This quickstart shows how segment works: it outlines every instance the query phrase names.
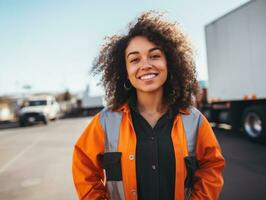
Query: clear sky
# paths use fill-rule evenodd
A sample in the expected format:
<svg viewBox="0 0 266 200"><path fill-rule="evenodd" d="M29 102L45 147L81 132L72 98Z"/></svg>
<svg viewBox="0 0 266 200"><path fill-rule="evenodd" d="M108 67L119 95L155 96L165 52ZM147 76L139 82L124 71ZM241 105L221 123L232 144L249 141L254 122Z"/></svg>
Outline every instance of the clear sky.
<svg viewBox="0 0 266 200"><path fill-rule="evenodd" d="M105 36L124 32L128 23L144 11L154 9L168 12L168 18L179 22L189 37L194 47L196 54L196 63L199 80L208 80L205 44L204 29L205 25L235 8L249 1L247 0L130 0L39 0L0 0L0 95L20 93L25 92L24 85L31 85L30 92L52 92L63 91L67 89L73 92L83 91L88 82L91 86L91 90L94 95L102 93L102 90L96 87L97 80L89 77L88 72L92 64L93 60L97 55Z"/></svg>

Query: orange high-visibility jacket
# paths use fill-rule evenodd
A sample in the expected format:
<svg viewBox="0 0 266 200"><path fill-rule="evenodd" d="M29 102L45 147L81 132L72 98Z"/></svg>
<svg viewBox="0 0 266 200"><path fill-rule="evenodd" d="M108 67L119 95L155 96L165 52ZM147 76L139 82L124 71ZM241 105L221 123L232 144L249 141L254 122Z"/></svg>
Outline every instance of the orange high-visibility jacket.
<svg viewBox="0 0 266 200"><path fill-rule="evenodd" d="M128 105L127 104L116 111L109 111L103 120L104 111L100 112L94 117L78 140L74 148L72 172L75 186L80 200L99 200L107 199L118 200L122 199L127 200L137 200L137 186L135 157L136 149L136 134L135 134ZM194 108L190 110L182 110L175 118L172 129L171 136L174 149L176 166L175 191L175 200L181 200L185 199L185 192L184 183L187 173L184 158L189 155L189 149L188 136L185 132L196 132L195 147L194 153L199 164L199 168L195 173L195 181L192 192L190 196L190 200L213 200L218 199L223 183L222 171L224 167L225 163L220 147L212 130L206 118ZM121 161L122 181L106 181L105 173L103 169L102 157L107 151L111 152L114 151L121 152ZM184 124L184 120L180 115L191 116L188 122L192 124L197 124L197 127L185 129ZM119 120L119 128L108 136L107 132L113 129ZM104 119L107 125L102 122ZM117 145L113 146L112 142ZM112 137L117 133L117 136Z"/></svg>

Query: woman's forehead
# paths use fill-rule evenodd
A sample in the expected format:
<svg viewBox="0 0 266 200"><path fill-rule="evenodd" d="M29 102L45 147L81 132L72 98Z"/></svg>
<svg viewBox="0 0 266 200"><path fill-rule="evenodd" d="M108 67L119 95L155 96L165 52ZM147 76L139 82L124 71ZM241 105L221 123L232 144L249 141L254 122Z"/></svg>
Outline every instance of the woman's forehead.
<svg viewBox="0 0 266 200"><path fill-rule="evenodd" d="M137 37L133 37L130 41L125 51L126 56L127 55L132 52L137 52L150 51L148 50L153 49L159 46L149 40L148 39L147 37L143 36L135 36Z"/></svg>

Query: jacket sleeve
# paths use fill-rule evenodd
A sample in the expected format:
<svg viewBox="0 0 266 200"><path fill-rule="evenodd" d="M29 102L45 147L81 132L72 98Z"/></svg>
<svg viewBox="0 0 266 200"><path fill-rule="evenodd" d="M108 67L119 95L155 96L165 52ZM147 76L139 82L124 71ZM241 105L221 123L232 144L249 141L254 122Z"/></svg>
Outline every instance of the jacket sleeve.
<svg viewBox="0 0 266 200"><path fill-rule="evenodd" d="M222 173L225 163L225 161L221 153L221 150L216 138L210 125L206 118L203 115L203 121L199 129L196 148L196 156L199 163L199 169L195 173L195 181L193 190L191 196L190 200L214 200L219 199L220 192L223 186L223 178Z"/></svg>
<svg viewBox="0 0 266 200"><path fill-rule="evenodd" d="M99 200L108 199L106 188L104 184L104 176L101 159L104 151L104 132L99 122L99 114L97 114L92 120L78 140L74 147L72 166L72 171L74 183L78 196L80 200Z"/></svg>

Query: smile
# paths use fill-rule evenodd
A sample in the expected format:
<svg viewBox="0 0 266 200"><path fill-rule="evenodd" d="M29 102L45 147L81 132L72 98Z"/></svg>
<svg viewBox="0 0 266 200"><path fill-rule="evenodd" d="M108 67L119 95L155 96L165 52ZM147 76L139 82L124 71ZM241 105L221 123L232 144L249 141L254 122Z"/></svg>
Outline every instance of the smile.
<svg viewBox="0 0 266 200"><path fill-rule="evenodd" d="M137 77L141 80L150 80L156 77L158 74L154 73L150 73L152 74L146 74L139 77Z"/></svg>

